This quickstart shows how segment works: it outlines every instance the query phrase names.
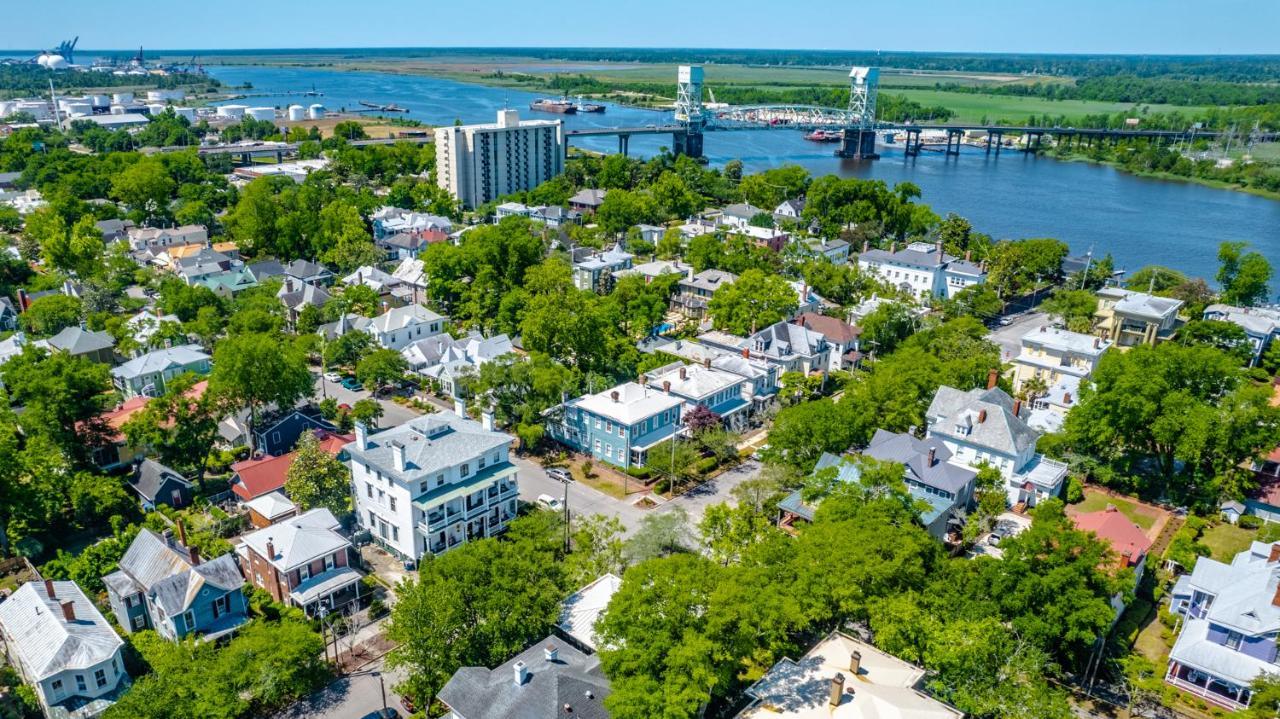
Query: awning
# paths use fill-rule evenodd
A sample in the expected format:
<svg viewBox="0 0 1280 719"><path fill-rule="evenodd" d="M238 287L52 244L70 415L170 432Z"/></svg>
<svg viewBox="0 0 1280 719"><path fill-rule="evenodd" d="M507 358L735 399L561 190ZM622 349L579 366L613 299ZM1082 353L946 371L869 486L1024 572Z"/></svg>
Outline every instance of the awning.
<svg viewBox="0 0 1280 719"><path fill-rule="evenodd" d="M349 567L336 567L313 577L302 583L290 593L290 598L299 605L304 606L357 582L361 579L360 573Z"/></svg>
<svg viewBox="0 0 1280 719"><path fill-rule="evenodd" d="M509 462L503 462L480 471L459 483L448 483L436 488L413 500L414 506L424 511L429 511L452 500L464 497L486 486L496 480L515 475L517 471L517 467Z"/></svg>

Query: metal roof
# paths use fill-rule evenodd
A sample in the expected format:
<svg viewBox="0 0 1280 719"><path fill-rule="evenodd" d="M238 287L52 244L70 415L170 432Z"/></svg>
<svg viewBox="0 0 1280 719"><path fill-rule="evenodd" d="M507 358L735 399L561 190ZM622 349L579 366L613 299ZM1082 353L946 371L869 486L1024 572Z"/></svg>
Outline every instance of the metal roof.
<svg viewBox="0 0 1280 719"><path fill-rule="evenodd" d="M44 582L33 581L23 585L0 605L0 627L3 631L9 651L25 669L25 674L33 681L39 681L66 670L93 668L116 655L123 642L94 605L73 581L53 581L54 597L49 597ZM70 602L75 618L72 622L66 619L61 606L62 601Z"/></svg>

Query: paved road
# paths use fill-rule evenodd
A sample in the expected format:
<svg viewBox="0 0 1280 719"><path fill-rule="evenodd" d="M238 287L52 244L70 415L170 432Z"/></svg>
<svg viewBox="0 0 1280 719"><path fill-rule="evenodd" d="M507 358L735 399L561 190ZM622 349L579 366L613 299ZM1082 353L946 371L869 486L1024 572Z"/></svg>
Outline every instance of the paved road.
<svg viewBox="0 0 1280 719"><path fill-rule="evenodd" d="M340 678L320 692L276 715L274 719L358 719L382 707L382 690L378 677L373 673L382 672L383 660L377 660L360 672ZM402 716L406 714L400 706L400 698L391 688L405 679L400 671L387 671L381 676L386 692L387 705L398 710Z"/></svg>
<svg viewBox="0 0 1280 719"><path fill-rule="evenodd" d="M321 377L317 377L316 390L315 396L317 400L322 399L326 396L335 398L341 403L352 405L358 400L370 397L371 393L366 390L354 392L347 389L336 383L329 382ZM384 410L384 416L378 420L379 427L393 427L419 416L420 412L395 403L387 399L378 399Z"/></svg>
<svg viewBox="0 0 1280 719"><path fill-rule="evenodd" d="M745 480L756 477L761 470L761 465L758 461L749 459L726 471L715 478L675 498L655 511L662 511L672 507L681 507L689 514L692 524L700 521L707 507L724 502L734 503L730 492Z"/></svg>
<svg viewBox="0 0 1280 719"><path fill-rule="evenodd" d="M1037 327L1050 322L1047 314L1040 312L1032 312L1018 317L1012 324L994 329L987 338L1001 347L1001 360L1005 362L1010 361L1020 353L1022 336Z"/></svg>

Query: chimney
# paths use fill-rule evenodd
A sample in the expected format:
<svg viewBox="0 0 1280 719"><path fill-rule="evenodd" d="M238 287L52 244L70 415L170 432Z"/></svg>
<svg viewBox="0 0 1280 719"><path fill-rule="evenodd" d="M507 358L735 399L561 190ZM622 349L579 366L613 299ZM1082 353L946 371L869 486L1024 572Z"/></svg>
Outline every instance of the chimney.
<svg viewBox="0 0 1280 719"><path fill-rule="evenodd" d="M1273 563L1280 560L1280 542L1273 543L1270 549L1270 554L1268 559L1268 563ZM54 596L50 587L50 597ZM51 583L47 582L47 583L51 588Z"/></svg>
<svg viewBox="0 0 1280 719"><path fill-rule="evenodd" d="M678 371L679 377L682 381L687 379L687 371L685 366L681 366Z"/></svg>
<svg viewBox="0 0 1280 719"><path fill-rule="evenodd" d="M397 440L391 443L392 452L395 471L402 473L405 471L406 463L405 446Z"/></svg>
<svg viewBox="0 0 1280 719"><path fill-rule="evenodd" d="M993 368L989 370L987 385L988 390L995 388L997 384L998 374L997 370Z"/></svg>
<svg viewBox="0 0 1280 719"><path fill-rule="evenodd" d="M985 408L980 410L977 419L979 424L984 423L987 416L987 412Z"/></svg>
<svg viewBox="0 0 1280 719"><path fill-rule="evenodd" d="M663 380L663 393L670 394L670 388L671 384L669 380Z"/></svg>
<svg viewBox="0 0 1280 719"><path fill-rule="evenodd" d="M748 359L750 359L750 349L745 347L742 350L742 357Z"/></svg>
<svg viewBox="0 0 1280 719"><path fill-rule="evenodd" d="M544 647L544 657L547 662L558 662L558 648L551 644L549 644Z"/></svg>
<svg viewBox="0 0 1280 719"><path fill-rule="evenodd" d="M1100 349L1100 338L1095 337L1093 341L1093 345L1094 349Z"/></svg>
<svg viewBox="0 0 1280 719"><path fill-rule="evenodd" d="M838 707L841 703L843 695L843 691L845 680L843 674L837 673L832 679L830 685L830 695L829 702L832 707Z"/></svg>
<svg viewBox="0 0 1280 719"><path fill-rule="evenodd" d="M619 398L620 396L618 390L614 390L610 392L610 397L613 403L619 403Z"/></svg>
<svg viewBox="0 0 1280 719"><path fill-rule="evenodd" d="M275 548L273 543L272 538L268 538L266 546L267 554L267 558L269 561L273 561L276 555L275 552Z"/></svg>
<svg viewBox="0 0 1280 719"><path fill-rule="evenodd" d="M649 379L646 374L641 374L638 378L638 383L643 387L647 386Z"/></svg>
<svg viewBox="0 0 1280 719"><path fill-rule="evenodd" d="M1014 403L1013 410L1013 414L1016 416L1020 416L1020 413L1022 405L1022 399L1016 399Z"/></svg>
<svg viewBox="0 0 1280 719"><path fill-rule="evenodd" d="M890 254L892 254L896 253L896 241L891 243L890 250Z"/></svg>
<svg viewBox="0 0 1280 719"><path fill-rule="evenodd" d="M971 260L971 250L966 250L965 253L964 258L966 262L972 261Z"/></svg>
<svg viewBox="0 0 1280 719"><path fill-rule="evenodd" d="M863 245L862 249L862 253L867 253L869 250L869 241L865 239Z"/></svg>
<svg viewBox="0 0 1280 719"><path fill-rule="evenodd" d="M927 466L931 467L936 464L936 447L930 447L928 455L928 462ZM853 672L856 674L856 667ZM855 651L855 655L857 654Z"/></svg>
<svg viewBox="0 0 1280 719"><path fill-rule="evenodd" d="M860 671L861 653L855 650L851 652L849 670L853 676L857 676Z"/></svg>
<svg viewBox="0 0 1280 719"><path fill-rule="evenodd" d="M1041 333L1047 333L1047 326L1045 325L1041 325L1040 330Z"/></svg>
<svg viewBox="0 0 1280 719"><path fill-rule="evenodd" d="M938 261L940 264L942 261L944 256L943 249L943 244L941 241L937 241L935 244Z"/></svg>
<svg viewBox="0 0 1280 719"><path fill-rule="evenodd" d="M67 622L72 622L76 621L76 617L74 607L74 602L70 600L67 600L60 603L63 615Z"/></svg>
<svg viewBox="0 0 1280 719"><path fill-rule="evenodd" d="M711 368L711 359L710 357L706 357L703 362L704 368L709 369Z"/></svg>
<svg viewBox="0 0 1280 719"><path fill-rule="evenodd" d="M1272 605L1280 607L1280 586L1278 586L1275 595L1273 596Z"/></svg>
<svg viewBox="0 0 1280 719"><path fill-rule="evenodd" d="M50 579L45 579L44 582L45 588L48 598L56 598L56 591L54 587L54 582ZM1273 555L1276 551L1273 547Z"/></svg>
<svg viewBox="0 0 1280 719"><path fill-rule="evenodd" d="M513 665L514 675L514 681L517 686L522 686L527 680L529 675L526 664L522 661L518 661Z"/></svg>
<svg viewBox="0 0 1280 719"><path fill-rule="evenodd" d="M364 450L368 448L368 436L367 427L364 422L357 421L354 425L356 440L356 444L359 449Z"/></svg>
<svg viewBox="0 0 1280 719"><path fill-rule="evenodd" d="M197 547L192 546L188 548L188 552L192 566L199 566L201 562L200 552Z"/></svg>
<svg viewBox="0 0 1280 719"><path fill-rule="evenodd" d="M187 540L184 523L180 518L175 522L180 544L185 547L187 544Z"/></svg>
<svg viewBox="0 0 1280 719"><path fill-rule="evenodd" d="M494 431L495 427L495 414L491 408L486 408L481 415L481 420L482 428L487 431Z"/></svg>
<svg viewBox="0 0 1280 719"><path fill-rule="evenodd" d="M465 402L461 399L455 398L453 410L455 414L459 415L461 417L466 417L466 407Z"/></svg>

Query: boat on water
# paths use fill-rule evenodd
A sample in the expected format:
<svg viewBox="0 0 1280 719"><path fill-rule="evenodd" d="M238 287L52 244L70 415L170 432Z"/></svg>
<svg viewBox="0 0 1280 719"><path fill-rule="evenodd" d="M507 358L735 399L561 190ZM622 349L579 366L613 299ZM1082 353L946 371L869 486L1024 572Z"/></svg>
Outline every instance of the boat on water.
<svg viewBox="0 0 1280 719"><path fill-rule="evenodd" d="M606 106L602 104L584 102L583 96L579 95L575 107L576 111L580 113L601 113L605 112Z"/></svg>
<svg viewBox="0 0 1280 719"><path fill-rule="evenodd" d="M370 102L361 100L359 104L364 107L374 111L385 112L394 112L407 113L410 111L393 103L389 104L383 104Z"/></svg>
<svg viewBox="0 0 1280 719"><path fill-rule="evenodd" d="M547 112L561 114L575 114L578 110L575 104L566 99L555 99L541 98L530 103L530 108L535 111Z"/></svg>
<svg viewBox="0 0 1280 719"><path fill-rule="evenodd" d="M817 142L840 142L843 138L843 133L837 130L816 129L804 136L806 140Z"/></svg>

